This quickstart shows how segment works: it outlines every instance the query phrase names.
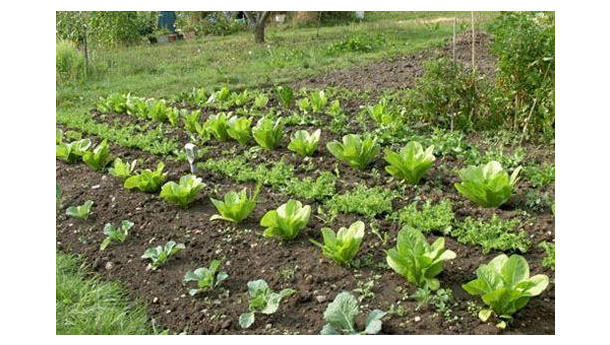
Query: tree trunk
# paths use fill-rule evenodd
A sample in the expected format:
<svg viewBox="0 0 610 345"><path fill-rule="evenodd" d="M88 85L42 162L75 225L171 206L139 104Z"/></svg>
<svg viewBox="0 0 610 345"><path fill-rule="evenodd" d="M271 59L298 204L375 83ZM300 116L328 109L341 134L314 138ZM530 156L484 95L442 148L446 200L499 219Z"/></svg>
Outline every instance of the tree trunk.
<svg viewBox="0 0 610 345"><path fill-rule="evenodd" d="M254 37L255 43L264 43L264 39L265 23L263 22L261 23L257 23L254 28Z"/></svg>

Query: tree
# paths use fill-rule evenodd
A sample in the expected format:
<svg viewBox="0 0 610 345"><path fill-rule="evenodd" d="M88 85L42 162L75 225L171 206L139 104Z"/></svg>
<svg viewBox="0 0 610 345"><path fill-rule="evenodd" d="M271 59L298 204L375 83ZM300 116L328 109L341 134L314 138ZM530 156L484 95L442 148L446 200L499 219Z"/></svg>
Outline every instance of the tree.
<svg viewBox="0 0 610 345"><path fill-rule="evenodd" d="M266 21L270 13L269 11L244 11L244 15L245 15L254 33L254 41L257 43L264 43L264 33Z"/></svg>

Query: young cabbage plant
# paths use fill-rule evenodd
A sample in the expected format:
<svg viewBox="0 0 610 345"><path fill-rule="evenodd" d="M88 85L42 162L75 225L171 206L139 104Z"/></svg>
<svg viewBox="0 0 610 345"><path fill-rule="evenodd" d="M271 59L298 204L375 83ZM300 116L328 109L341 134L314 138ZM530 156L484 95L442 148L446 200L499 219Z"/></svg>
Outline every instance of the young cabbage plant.
<svg viewBox="0 0 610 345"><path fill-rule="evenodd" d="M137 189L141 191L150 193L154 192L158 190L161 184L165 179L167 173L163 173L164 163L160 162L157 166L156 170L152 171L149 169L143 170L138 174L130 177L125 180L124 184L124 188L129 189Z"/></svg>
<svg viewBox="0 0 610 345"><path fill-rule="evenodd" d="M120 226L116 227L110 223L105 224L103 229L103 233L107 236L102 242L100 246L100 251L105 250L111 242L122 243L124 242L128 234L129 229L133 227L134 223L128 220L123 220Z"/></svg>
<svg viewBox="0 0 610 345"><path fill-rule="evenodd" d="M69 143L63 142L56 145L56 157L65 161L72 163L76 162L87 150L91 145L91 140L86 138L79 140L73 141Z"/></svg>
<svg viewBox="0 0 610 345"><path fill-rule="evenodd" d="M275 88L275 92L278 98L280 103L285 109L289 109L292 104L294 95L294 91L291 87L287 86L279 86Z"/></svg>
<svg viewBox="0 0 610 345"><path fill-rule="evenodd" d="M250 215L256 206L257 199L261 186L258 185L254 193L250 196L248 196L246 188L243 188L241 192L230 191L224 195L224 201L222 201L210 198L212 202L220 214L221 215L212 215L210 220L224 220L236 223L240 223Z"/></svg>
<svg viewBox="0 0 610 345"><path fill-rule="evenodd" d="M262 279L254 281L249 281L247 285L250 298L248 312L241 314L239 318L239 323L242 328L249 328L255 321L255 313L260 313L268 315L272 314L276 312L282 299L295 293L294 289L287 288L282 290L278 293L273 292L269 287L266 281Z"/></svg>
<svg viewBox="0 0 610 345"><path fill-rule="evenodd" d="M227 132L229 136L237 141L241 144L245 145L250 142L251 134L251 124L252 118L239 117L235 115L230 118L227 122Z"/></svg>
<svg viewBox="0 0 610 345"><path fill-rule="evenodd" d="M288 146L288 149L296 153L301 156L305 157L312 156L316 150L317 150L320 138L321 130L317 128L311 135L305 130L299 130L295 132L292 136L291 141Z"/></svg>
<svg viewBox="0 0 610 345"><path fill-rule="evenodd" d="M275 121L267 117L263 117L258 121L256 126L252 128L252 135L257 143L263 148L268 150L272 150L276 148L281 142L282 137L284 133L283 128L283 120L281 117L275 120Z"/></svg>
<svg viewBox="0 0 610 345"><path fill-rule="evenodd" d="M137 159L134 159L131 163L122 161L121 158L116 158L114 161L113 166L109 168L109 173L114 176L122 179L126 179L130 177L135 170L135 166L137 162Z"/></svg>
<svg viewBox="0 0 610 345"><path fill-rule="evenodd" d="M365 224L361 221L355 221L349 228L341 227L336 234L331 228L322 228L322 232L324 244L311 240L311 242L322 249L323 255L341 264L349 265L361 246L364 235Z"/></svg>
<svg viewBox="0 0 610 345"><path fill-rule="evenodd" d="M385 170L395 178L399 180L403 180L410 184L418 184L420 180L423 176L434 163L435 157L433 154L434 146L430 146L424 152L422 145L414 141L410 141L405 147L401 149L399 153L386 149L384 159L390 164L385 167Z"/></svg>
<svg viewBox="0 0 610 345"><path fill-rule="evenodd" d="M111 157L108 144L105 138L100 144L93 149L93 151L88 151L84 152L82 158L85 163L94 170L101 171L112 161L112 157Z"/></svg>
<svg viewBox="0 0 610 345"><path fill-rule="evenodd" d="M198 294L212 289L220 285L221 282L228 278L228 274L223 271L217 272L222 262L219 260L213 260L208 267L204 267L198 268L193 271L188 271L185 276L183 282L185 284L192 281L197 282L197 288L192 288L188 290L189 295L194 296Z"/></svg>
<svg viewBox="0 0 610 345"><path fill-rule="evenodd" d="M381 146L377 143L377 137L366 136L363 140L360 135L352 134L342 137L342 143L335 141L329 142L327 145L327 149L338 159L347 163L351 166L363 170L373 161L378 154Z"/></svg>
<svg viewBox="0 0 610 345"><path fill-rule="evenodd" d="M312 93L310 98L311 100L311 107L313 112L316 113L321 112L326 106L328 102L328 100L324 93L324 91L318 91L320 92L316 92Z"/></svg>
<svg viewBox="0 0 610 345"><path fill-rule="evenodd" d="M473 202L488 208L497 207L508 201L512 194L513 188L519 179L518 175L521 170L521 166L517 167L509 178L508 173L504 170L499 162L495 161L491 161L485 165L474 166L470 166L459 171L461 182L455 184L455 188L463 195Z"/></svg>
<svg viewBox="0 0 610 345"><path fill-rule="evenodd" d="M206 122L204 123L204 127L206 131L214 136L217 140L222 141L227 141L229 137L227 130L228 128L228 115L223 112L214 115L210 115Z"/></svg>
<svg viewBox="0 0 610 345"><path fill-rule="evenodd" d="M171 181L164 184L160 193L161 198L168 202L177 204L182 207L185 208L193 202L200 192L205 186L201 178L196 177L195 175L190 174L181 177L178 183Z"/></svg>
<svg viewBox="0 0 610 345"><path fill-rule="evenodd" d="M260 226L267 227L263 234L264 237L277 237L286 240L294 239L298 235L300 231L306 227L311 215L311 208L309 205L303 206L301 202L296 200L289 200L288 202L282 205L275 210L268 211L262 218L260 222Z"/></svg>
<svg viewBox="0 0 610 345"><path fill-rule="evenodd" d="M483 301L491 309L484 309L479 312L479 318L484 322L488 320L491 315L495 313L501 321L496 325L501 328L506 327L506 322L512 321L514 313L526 306L531 297L540 295L547 287L550 279L545 275L541 274L530 277L529 264L522 256L515 254L509 257L503 253L493 259L487 264L481 265L476 271L477 278L461 286L466 291L472 295L481 296Z"/></svg>
<svg viewBox="0 0 610 345"><path fill-rule="evenodd" d="M169 241L163 246L159 246L147 249L141 258L144 259L150 259L151 261L149 266L151 270L155 270L166 263L170 258L174 256L182 250L185 249L185 245L181 243L179 245L174 241Z"/></svg>
<svg viewBox="0 0 610 345"><path fill-rule="evenodd" d="M88 217L91 211L91 207L93 206L93 201L89 200L87 200L83 205L77 206L71 206L66 209L66 215L67 215L74 218L82 219L86 220Z"/></svg>
<svg viewBox="0 0 610 345"><path fill-rule="evenodd" d="M419 231L409 227L405 227L398 233L397 243L396 247L386 251L386 260L388 264L392 269L412 283L421 288L428 288L431 290L437 290L440 286L439 280L435 278L443 269L443 262L449 260L453 259L457 256L453 251L444 249L444 238L438 238L431 246L426 240L423 234Z"/></svg>
<svg viewBox="0 0 610 345"><path fill-rule="evenodd" d="M360 313L357 300L350 292L341 292L335 297L334 301L330 303L324 313L324 319L327 323L320 332L321 335L338 335L342 334L349 335L365 335L363 334L373 335L379 333L382 327L382 318L388 313L377 309L370 312L365 321L365 329L359 332L356 327L356 319Z"/></svg>

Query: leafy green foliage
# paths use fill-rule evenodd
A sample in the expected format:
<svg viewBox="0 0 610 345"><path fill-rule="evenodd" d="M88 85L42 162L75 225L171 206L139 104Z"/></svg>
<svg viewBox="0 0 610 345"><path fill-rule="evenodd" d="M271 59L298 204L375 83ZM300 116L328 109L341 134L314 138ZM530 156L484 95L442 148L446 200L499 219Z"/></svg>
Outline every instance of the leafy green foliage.
<svg viewBox="0 0 610 345"><path fill-rule="evenodd" d="M216 220L218 219L230 221L236 223L240 223L250 215L254 209L256 205L258 193L260 192L260 185L258 185L255 192L250 196L247 195L247 189L243 188L241 192L230 191L224 195L224 201L222 201L210 198L212 202L220 214L221 215L212 215L211 220Z"/></svg>
<svg viewBox="0 0 610 345"><path fill-rule="evenodd" d="M394 122L397 118L397 113L390 105L386 98L382 98L377 104L371 105L367 105L365 108L366 113L379 125L389 125Z"/></svg>
<svg viewBox="0 0 610 345"><path fill-rule="evenodd" d="M196 110L189 113L185 113L182 118L184 125L185 130L189 133L193 134L197 133L199 134L203 133L204 129L204 125L200 122L201 114L201 110Z"/></svg>
<svg viewBox="0 0 610 345"><path fill-rule="evenodd" d="M481 221L468 217L460 224L456 228L451 231L451 235L457 239L459 243L479 245L483 247L483 253L487 254L492 250L498 250L505 251L509 250L524 253L530 248L531 243L526 232L522 230L515 231L522 223L517 219L502 221L495 213L489 222Z"/></svg>
<svg viewBox="0 0 610 345"><path fill-rule="evenodd" d="M76 162L86 151L91 145L91 140L86 138L68 143L64 142L56 144L56 157L65 161L72 163Z"/></svg>
<svg viewBox="0 0 610 345"><path fill-rule="evenodd" d="M403 180L410 184L418 184L420 180L427 171L433 165L436 158L433 154L434 146L430 146L424 152L422 145L414 141L410 141L405 147L401 149L399 154L388 149L385 150L385 155L384 159L390 164L385 167L386 171L399 180Z"/></svg>
<svg viewBox="0 0 610 345"><path fill-rule="evenodd" d="M382 327L382 319L387 313L377 309L370 312L365 321L365 329L361 331L357 331L356 326L356 320L359 314L358 302L354 296L348 292L341 292L335 297L334 301L330 303L324 313L324 319L327 323L319 334L326 335L333 335L344 334L348 335L361 334L376 334L380 332Z"/></svg>
<svg viewBox="0 0 610 345"><path fill-rule="evenodd" d="M222 111L221 113L210 115L206 122L204 123L204 127L206 131L212 134L217 140L224 141L228 140L229 136L227 131L228 127L228 115Z"/></svg>
<svg viewBox="0 0 610 345"><path fill-rule="evenodd" d="M117 93L113 93L105 97L100 97L98 104L96 105L96 109L103 113L113 113L122 114L127 112L128 108L127 106L128 102L129 95ZM137 100L141 100L139 97Z"/></svg>
<svg viewBox="0 0 610 345"><path fill-rule="evenodd" d="M288 288L281 290L278 294L272 291L265 280L260 279L255 281L248 281L248 292L250 296L249 307L249 311L240 315L239 319L239 323L242 328L248 328L255 322L255 313L260 313L268 315L272 314L276 312L282 299L295 293L295 290Z"/></svg>
<svg viewBox="0 0 610 345"><path fill-rule="evenodd" d="M322 111L326 106L328 102L328 98L325 95L324 91L320 91L318 92L313 92L310 97L311 102L311 108L314 113L318 113Z"/></svg>
<svg viewBox="0 0 610 345"><path fill-rule="evenodd" d="M321 130L317 129L311 134L305 130L299 130L293 133L291 140L288 146L288 149L294 152L303 157L312 156L316 150L317 150L320 138Z"/></svg>
<svg viewBox="0 0 610 345"><path fill-rule="evenodd" d="M227 122L227 134L232 138L236 140L241 144L245 145L250 142L251 134L251 124L252 118L248 118L235 116L232 116Z"/></svg>
<svg viewBox="0 0 610 345"><path fill-rule="evenodd" d="M497 207L509 200L514 186L518 180L518 175L522 167L515 169L510 177L508 174L497 161L491 161L485 165L473 166L460 170L459 175L461 179L461 183L456 183L455 187L459 192L470 200L484 207Z"/></svg>
<svg viewBox="0 0 610 345"><path fill-rule="evenodd" d="M125 180L124 184L124 188L129 189L137 189L144 192L148 192L152 193L158 190L161 184L165 179L167 173L162 173L165 166L163 162L159 162L155 171L148 169L143 170L138 174L130 177Z"/></svg>
<svg viewBox="0 0 610 345"><path fill-rule="evenodd" d="M541 274L530 277L530 274L528 262L520 255L511 255L510 258L505 254L501 254L490 261L489 264L483 264L476 271L477 279L471 281L461 287L470 294L475 296L480 295L484 303L490 307L500 318L508 321L512 320L512 315L519 310L526 306L531 297L540 295L548 286L549 280L547 276ZM485 322L491 313L488 311L484 310L479 313L480 318Z"/></svg>
<svg viewBox="0 0 610 345"><path fill-rule="evenodd" d="M128 220L123 220L120 226L116 227L110 223L106 223L103 229L103 233L107 236L102 242L100 246L101 251L105 250L111 242L122 243L124 242L128 234L129 229L133 227L134 223Z"/></svg>
<svg viewBox="0 0 610 345"><path fill-rule="evenodd" d="M160 195L165 201L177 204L185 209L189 204L193 202L200 192L206 185L202 181L202 179L190 174L181 177L178 183L171 181L163 185Z"/></svg>
<svg viewBox="0 0 610 345"><path fill-rule="evenodd" d="M289 109L292 104L294 96L294 91L291 87L287 86L277 86L275 89L276 96L277 96L280 103L285 109Z"/></svg>
<svg viewBox="0 0 610 345"><path fill-rule="evenodd" d="M352 260L360 248L364 235L365 224L361 221L356 221L348 228L342 227L335 233L331 228L322 228L322 232L324 244L311 240L310 241L322 249L324 256L332 259L341 264L349 265Z"/></svg>
<svg viewBox="0 0 610 345"><path fill-rule="evenodd" d="M453 259L457 256L453 251L444 249L445 240L442 237L435 240L432 245L428 244L423 234L417 230L409 227L405 227L398 233L397 243L396 247L386 251L386 260L389 266L395 271L419 287L426 287L432 290L437 290L440 286L440 282L435 278L443 269L443 262L449 260Z"/></svg>
<svg viewBox="0 0 610 345"><path fill-rule="evenodd" d="M529 166L524 169L524 174L526 178L530 183L534 187L542 187L551 184L555 182L555 164L547 164L545 165L535 165Z"/></svg>
<svg viewBox="0 0 610 345"><path fill-rule="evenodd" d="M555 245L556 244L545 241L544 241L539 244L539 247L543 249L546 253L546 257L542 260L542 265L555 271Z"/></svg>
<svg viewBox="0 0 610 345"><path fill-rule="evenodd" d="M198 294L214 288L220 285L221 282L228 278L228 274L223 271L217 272L222 262L219 260L213 260L208 267L204 267L198 268L193 271L188 271L185 275L183 282L185 284L192 281L197 282L197 288L192 288L188 290L189 295L194 296Z"/></svg>
<svg viewBox="0 0 610 345"><path fill-rule="evenodd" d="M368 136L366 136L363 140L360 135L353 134L349 134L343 137L342 142L334 141L327 143L327 149L338 159L347 163L351 166L363 170L375 159L379 152L380 146L377 142L377 138Z"/></svg>
<svg viewBox="0 0 610 345"><path fill-rule="evenodd" d="M181 243L179 245L174 241L168 241L164 246L160 246L149 248L144 253L141 258L144 259L151 259L150 270L155 270L166 263L170 258L174 256L182 250L185 249L185 245Z"/></svg>
<svg viewBox="0 0 610 345"><path fill-rule="evenodd" d="M260 109L264 109L267 105L269 101L269 97L266 95L262 93L255 97L253 104L253 108Z"/></svg>
<svg viewBox="0 0 610 345"><path fill-rule="evenodd" d="M84 152L82 158L85 163L90 167L98 171L102 171L112 160L106 138L100 144L93 149L93 151L88 151Z"/></svg>
<svg viewBox="0 0 610 345"><path fill-rule="evenodd" d="M418 208L418 202L414 202L396 213L393 217L400 222L401 225L405 225L417 229L423 233L438 232L442 233L446 236L451 231L454 218L454 214L452 210L452 203L448 200L444 200L434 206L429 199L425 202L419 211Z"/></svg>
<svg viewBox="0 0 610 345"><path fill-rule="evenodd" d="M58 85L74 83L84 80L87 74L84 55L79 50L76 44L72 41L59 39L60 40L56 40L56 84Z"/></svg>
<svg viewBox="0 0 610 345"><path fill-rule="evenodd" d="M357 187L344 194L336 194L324 205L333 213L354 213L369 217L373 217L380 214L392 211L392 202L398 195L395 191L377 186L369 188L359 184Z"/></svg>
<svg viewBox="0 0 610 345"><path fill-rule="evenodd" d="M164 122L168 120L168 112L172 109L167 106L165 100L152 100L148 102L148 117L152 120L158 122Z"/></svg>
<svg viewBox="0 0 610 345"><path fill-rule="evenodd" d="M134 170L138 159L134 159L131 163L121 161L121 158L116 158L114 161L113 166L109 169L109 173L114 176L122 179L126 179L130 177Z"/></svg>
<svg viewBox="0 0 610 345"><path fill-rule="evenodd" d="M87 219L90 213L91 209L93 205L93 201L89 200L87 200L83 205L77 206L71 206L66 209L66 215L67 215L74 218L83 219Z"/></svg>
<svg viewBox="0 0 610 345"><path fill-rule="evenodd" d="M306 227L311 214L311 207L308 205L303 206L301 202L296 200L289 200L288 202L282 205L275 210L268 211L262 218L259 224L267 229L262 233L266 237L277 237L286 240L294 239L302 229Z"/></svg>
<svg viewBox="0 0 610 345"><path fill-rule="evenodd" d="M282 137L284 132L283 129L283 119L279 118L274 121L273 119L267 117L263 117L258 121L256 126L252 128L252 135L257 143L262 147L268 150L272 150L276 148L281 142Z"/></svg>

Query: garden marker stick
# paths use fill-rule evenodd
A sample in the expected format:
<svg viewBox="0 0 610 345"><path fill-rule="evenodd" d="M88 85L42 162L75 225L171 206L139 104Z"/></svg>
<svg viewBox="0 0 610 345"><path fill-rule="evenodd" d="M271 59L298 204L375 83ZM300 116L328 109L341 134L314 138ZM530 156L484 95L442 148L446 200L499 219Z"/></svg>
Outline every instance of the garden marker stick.
<svg viewBox="0 0 610 345"><path fill-rule="evenodd" d="M185 146L186 155L190 166L191 173L194 174L196 173L196 166L194 165L197 149L195 145L191 143L187 143Z"/></svg>

